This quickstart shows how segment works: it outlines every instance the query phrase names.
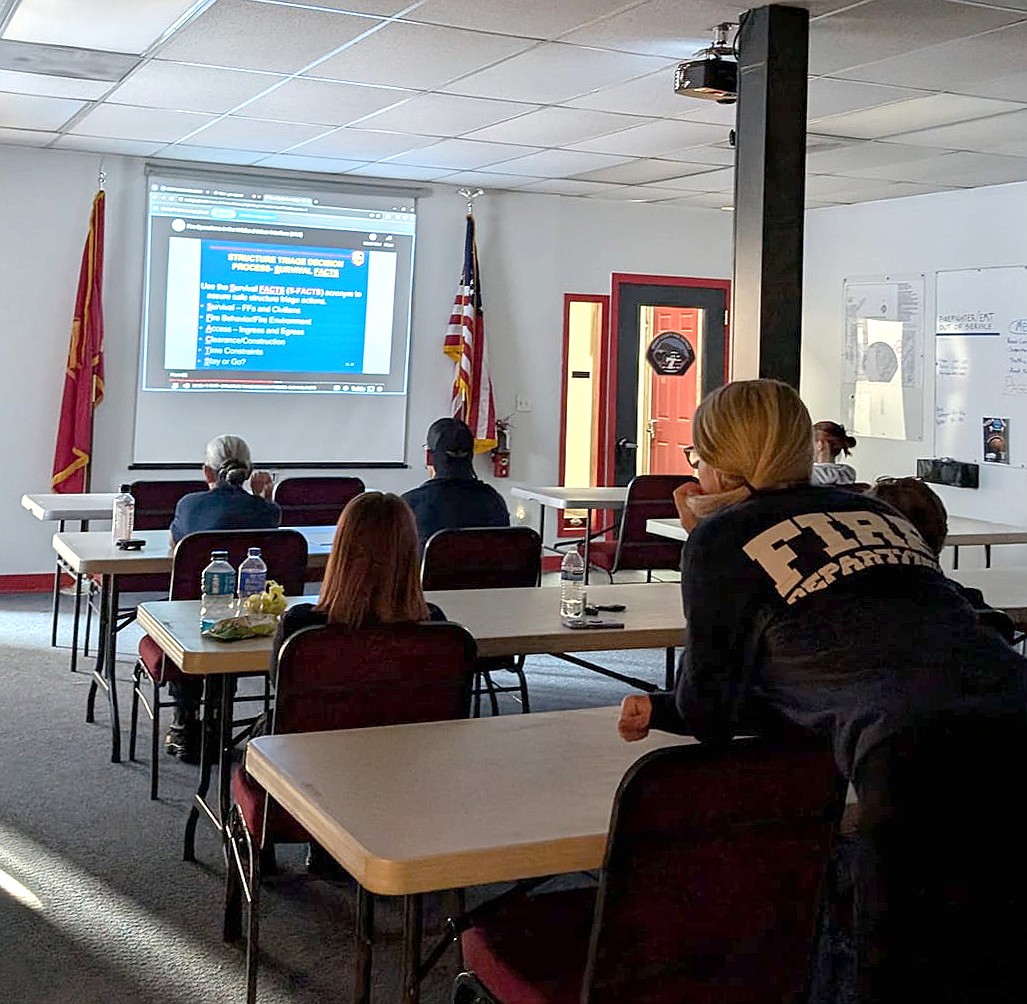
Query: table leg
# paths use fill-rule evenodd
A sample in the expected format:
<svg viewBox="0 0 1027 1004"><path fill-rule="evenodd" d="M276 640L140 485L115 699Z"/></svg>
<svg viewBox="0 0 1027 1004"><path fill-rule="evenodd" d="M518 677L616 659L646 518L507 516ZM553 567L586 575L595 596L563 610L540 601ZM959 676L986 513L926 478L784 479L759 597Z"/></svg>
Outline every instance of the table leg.
<svg viewBox="0 0 1027 1004"><path fill-rule="evenodd" d="M111 761L115 763L121 762L121 744L120 721L116 675L117 630L118 630L117 617L119 593L117 576L110 576L110 584L108 592L107 635L105 642L105 673L108 684L108 697L112 737L111 754Z"/></svg>
<svg viewBox="0 0 1027 1004"><path fill-rule="evenodd" d="M234 750L232 738L234 696L236 691L237 677L233 674L223 676L221 699L219 747L219 810L222 829L225 834L231 806L231 779L233 768L233 756Z"/></svg>
<svg viewBox="0 0 1027 1004"><path fill-rule="evenodd" d="M669 646L666 650L665 674L666 688L669 691L674 690L676 673L675 672L675 649Z"/></svg>
<svg viewBox="0 0 1027 1004"><path fill-rule="evenodd" d="M110 587L110 576L104 575L101 579L101 586L98 641L96 657L90 686L87 697L86 722L92 724L95 720L95 702L97 691L100 686L106 686L104 674L105 660L106 625L108 606L108 595Z"/></svg>
<svg viewBox="0 0 1027 1004"><path fill-rule="evenodd" d="M355 931L356 951L356 964L354 994L354 1004L370 1004L373 953L374 915L374 902L372 894L358 883L356 908L357 918Z"/></svg>
<svg viewBox="0 0 1027 1004"><path fill-rule="evenodd" d="M62 564L59 557L56 562L52 595L51 626L51 647L56 647L57 643L58 622L59 616L60 582L62 571ZM65 527L65 520L58 520L58 532L63 534Z"/></svg>
<svg viewBox="0 0 1027 1004"><path fill-rule="evenodd" d="M81 613L82 593L82 576L76 573L75 576L75 600L72 633L71 660L71 672L77 672L77 667L79 629L79 625Z"/></svg>
<svg viewBox="0 0 1027 1004"><path fill-rule="evenodd" d="M215 757L220 761L219 746L222 734L221 716L223 701L224 677L220 675L210 675L205 678L205 690L203 710L200 766L198 785L185 827L183 860L195 862L195 833L201 810L214 822L213 815L206 801Z"/></svg>
<svg viewBox="0 0 1027 1004"><path fill-rule="evenodd" d="M422 895L417 894L404 897L403 983L401 1004L419 1004L420 997L421 959L421 947L423 916L422 911Z"/></svg>
<svg viewBox="0 0 1027 1004"><path fill-rule="evenodd" d="M959 566L959 546L954 544L953 549L953 571L958 570Z"/></svg>
<svg viewBox="0 0 1027 1004"><path fill-rule="evenodd" d="M991 544L987 542L984 546L985 548L986 568L991 568Z"/></svg>

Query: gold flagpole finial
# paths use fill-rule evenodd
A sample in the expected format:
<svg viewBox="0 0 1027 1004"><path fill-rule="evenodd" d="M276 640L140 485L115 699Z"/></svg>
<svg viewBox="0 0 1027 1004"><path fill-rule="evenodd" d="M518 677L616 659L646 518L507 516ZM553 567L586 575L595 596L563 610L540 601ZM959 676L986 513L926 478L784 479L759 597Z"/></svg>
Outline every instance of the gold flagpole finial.
<svg viewBox="0 0 1027 1004"><path fill-rule="evenodd" d="M467 200L467 211L468 215L473 215L473 201L484 194L484 190L480 188L474 189L466 188L462 188L458 190L457 194Z"/></svg>

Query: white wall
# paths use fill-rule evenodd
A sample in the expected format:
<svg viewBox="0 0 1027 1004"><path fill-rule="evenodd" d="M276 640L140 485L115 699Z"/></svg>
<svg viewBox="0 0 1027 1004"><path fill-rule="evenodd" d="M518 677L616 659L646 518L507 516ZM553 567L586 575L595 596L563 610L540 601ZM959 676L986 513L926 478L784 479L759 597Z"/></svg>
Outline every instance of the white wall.
<svg viewBox="0 0 1027 1004"><path fill-rule="evenodd" d="M918 443L861 438L852 459L861 480L871 481L879 475L914 475L916 458L934 456L934 371L935 273L940 270L1027 264L1027 229L1020 224L1027 216L1027 184L1015 184L810 211L807 215L806 230L802 392L815 420L838 418L841 402L841 354L844 320L843 283L846 278L925 273L925 388L923 441ZM938 488L950 512L1027 526L1027 471L982 466L980 490ZM996 563L1027 562L1027 548L1004 547L995 549Z"/></svg>
<svg viewBox="0 0 1027 1004"><path fill-rule="evenodd" d="M553 196L497 193L479 199L476 210L490 354L498 415L509 414L518 393L532 400L532 412L513 415L511 483L552 483L557 479L563 292L608 293L612 271L728 278L731 272L731 218L717 211L602 202ZM0 372L0 434L4 471L0 503L0 575L38 573L52 568L51 526L38 523L18 505L22 493L48 491L79 263L100 157L76 153L0 147L0 301L4 318ZM111 490L128 477L138 359L144 211L143 160L106 156L107 192L105 302L107 395L96 416L94 490ZM360 472L369 486L402 491L423 480L423 430L448 409L453 369L440 348L459 274L463 243L463 203L452 190L438 185L420 202L412 337L407 470ZM483 475L491 469L486 459L478 462Z"/></svg>

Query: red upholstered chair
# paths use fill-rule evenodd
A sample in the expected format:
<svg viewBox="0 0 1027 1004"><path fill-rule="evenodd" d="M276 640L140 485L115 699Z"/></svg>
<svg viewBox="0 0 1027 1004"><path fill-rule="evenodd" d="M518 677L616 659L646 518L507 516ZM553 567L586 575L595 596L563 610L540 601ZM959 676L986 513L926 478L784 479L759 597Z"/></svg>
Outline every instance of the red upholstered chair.
<svg viewBox="0 0 1027 1004"><path fill-rule="evenodd" d="M499 588L537 587L540 583L542 543L538 534L530 527L515 527L447 529L438 531L426 542L422 562L422 585L425 591ZM474 716L479 717L481 696L488 693L493 716L499 713L497 693L518 692L523 713L530 712L530 706L524 667L525 656L478 659L474 692ZM491 675L498 671L508 671L515 675L517 682L514 687L497 684Z"/></svg>
<svg viewBox="0 0 1027 1004"><path fill-rule="evenodd" d="M612 581L614 573L621 570L646 570L646 581L651 581L653 570L678 570L682 554L680 542L649 534L645 529L647 520L661 518L678 518L673 498L673 491L683 483L698 480L691 475L638 475L629 484L616 541L595 540L590 543L589 563L606 571ZM584 554L583 544L578 544L579 553Z"/></svg>
<svg viewBox="0 0 1027 1004"><path fill-rule="evenodd" d="M823 746L745 738L719 748L699 745L666 748L647 754L625 773L615 800L604 867L598 890L548 893L520 899L511 909L487 915L461 935L466 973L457 978L453 1002L499 1001L508 1004L624 1004L778 1004L803 998L819 918L821 889L844 798L844 786L837 774L831 751Z"/></svg>
<svg viewBox="0 0 1027 1004"><path fill-rule="evenodd" d="M472 637L459 624L441 623L399 624L353 631L338 625L306 628L287 639L279 655L273 733L279 734L459 719L467 717L476 650ZM260 851L278 843L309 842L310 836L283 809L268 800L263 789L241 768L232 775L233 804L229 820L231 847L226 877L224 939L238 940L242 929L242 898L248 901L247 968L247 1003L255 1001L259 927Z"/></svg>
<svg viewBox="0 0 1027 1004"><path fill-rule="evenodd" d="M208 531L187 535L176 545L170 579L169 600L200 599L202 571L210 561L211 552L217 549L228 550L230 563L237 568L246 557L249 547L260 547L268 570L268 578L283 584L287 595L299 595L303 593L307 554L306 540L298 531L289 529L260 530ZM160 689L171 680L182 676L181 671L147 634L139 641L139 657L133 671L133 689L128 759L135 760L139 702L152 722L151 745L151 799L157 799L160 727L160 710L174 703L160 700ZM151 683L150 695L143 691L143 676Z"/></svg>
<svg viewBox="0 0 1027 1004"><path fill-rule="evenodd" d="M288 527L335 525L348 502L365 491L364 481L356 477L292 477L276 483L272 499L282 508L281 526ZM310 567L306 579L309 583L323 581L324 567Z"/></svg>
<svg viewBox="0 0 1027 1004"><path fill-rule="evenodd" d="M187 494L208 490L207 482L200 480L149 481L143 480L131 482L130 491L135 501L134 530L158 530L170 527L178 501ZM171 577L165 573L151 573L118 577L119 596L123 596L131 593L167 593ZM129 606L118 610L118 630L135 619L135 606ZM91 601L87 609L87 620L85 636L85 648L88 653L92 606ZM93 577L90 584L91 600L96 601L100 577Z"/></svg>

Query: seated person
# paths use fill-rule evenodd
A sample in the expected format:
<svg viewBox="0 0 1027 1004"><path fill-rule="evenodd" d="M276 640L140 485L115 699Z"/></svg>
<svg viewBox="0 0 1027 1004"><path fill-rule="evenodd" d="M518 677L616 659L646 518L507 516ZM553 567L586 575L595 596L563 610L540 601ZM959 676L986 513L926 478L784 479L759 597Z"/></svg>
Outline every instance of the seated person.
<svg viewBox="0 0 1027 1004"><path fill-rule="evenodd" d="M348 502L339 518L318 601L292 606L281 618L272 645L271 677L276 683L278 654L284 641L297 630L315 625L342 624L354 629L372 625L446 620L439 607L425 601L420 580L416 529L411 511L401 498L392 493L366 492Z"/></svg>
<svg viewBox="0 0 1027 1004"><path fill-rule="evenodd" d="M840 454L847 456L856 444L856 440L846 432L844 426L830 421L822 421L814 424L814 447L811 483L815 485L849 485L856 482L856 472L850 464L836 462Z"/></svg>
<svg viewBox="0 0 1027 1004"><path fill-rule="evenodd" d="M881 477L864 494L887 503L909 520L935 554L940 556L947 536L947 512L941 499L924 481L914 477L895 478ZM981 591L952 582L956 588L972 606L980 624L998 633L1006 641L1012 645L1015 635L1015 627L1010 617L1003 612L990 607L986 602Z"/></svg>
<svg viewBox="0 0 1027 1004"><path fill-rule="evenodd" d="M274 529L280 525L281 510L270 498L272 483L270 475L263 471L253 472L249 447L239 436L223 435L207 442L202 472L209 486L208 491L192 493L182 497L177 504L170 530L173 545L190 533L213 530ZM165 738L165 752L191 763L198 762L200 749L200 726L199 715L203 686L203 677L187 677L169 682L169 691L175 702L173 721ZM252 494L243 487L249 480Z"/></svg>
<svg viewBox="0 0 1027 1004"><path fill-rule="evenodd" d="M467 425L454 417L436 420L429 428L426 439L426 447L429 453L428 468L430 479L402 496L414 514L421 548L435 532L445 529L510 526L509 513L505 501L495 489L477 478L473 466L474 437Z"/></svg>

